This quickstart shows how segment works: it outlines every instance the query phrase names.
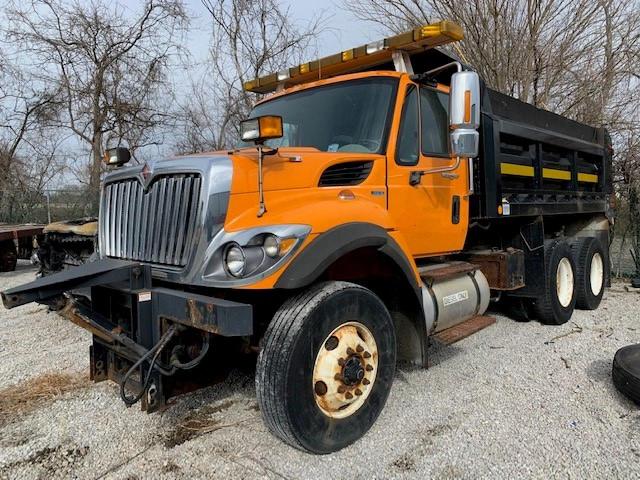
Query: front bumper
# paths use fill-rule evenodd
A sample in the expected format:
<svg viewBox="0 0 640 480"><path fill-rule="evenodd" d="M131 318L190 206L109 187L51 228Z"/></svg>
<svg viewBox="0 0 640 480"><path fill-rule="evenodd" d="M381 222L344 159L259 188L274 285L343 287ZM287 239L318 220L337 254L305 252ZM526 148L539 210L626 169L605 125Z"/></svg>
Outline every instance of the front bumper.
<svg viewBox="0 0 640 480"><path fill-rule="evenodd" d="M253 334L253 317L252 306L211 296L179 290L153 284L151 266L123 260L104 259L32 281L27 284L4 291L1 295L6 308L12 308L32 302L61 306L61 316L93 333L93 345L91 349L91 378L96 381L111 379L138 393L147 390L142 398L142 408L152 412L165 404L167 398L182 391L177 387L177 378L188 373L166 367L172 364L173 353L168 348L155 367L151 362L148 367L142 359L155 348L169 329L178 327L182 333L171 345L175 348L195 348L217 337L245 337ZM90 302L79 297L63 298L64 293L90 289ZM152 376L148 388L142 380L148 372ZM128 371L137 369L137 375L129 376Z"/></svg>
<svg viewBox="0 0 640 480"><path fill-rule="evenodd" d="M90 288L99 298L101 288L107 288L129 294L132 298L132 310L139 312L138 323L151 323L161 320L166 320L222 336L247 336L253 334L252 306L209 296L153 285L150 266L125 260L103 259L49 276L43 277L29 283L3 291L1 295L5 307L9 309L32 302L50 304L66 292ZM80 315L89 317L90 322L100 324L100 320L85 309Z"/></svg>

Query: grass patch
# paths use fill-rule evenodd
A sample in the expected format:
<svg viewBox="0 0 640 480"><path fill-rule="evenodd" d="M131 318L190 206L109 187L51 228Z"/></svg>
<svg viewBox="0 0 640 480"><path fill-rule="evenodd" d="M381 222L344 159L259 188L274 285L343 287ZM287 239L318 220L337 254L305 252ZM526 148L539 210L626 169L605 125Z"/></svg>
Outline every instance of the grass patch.
<svg viewBox="0 0 640 480"><path fill-rule="evenodd" d="M86 388L91 384L86 374L48 373L0 390L0 428L15 421L22 416L33 412L63 395L70 392Z"/></svg>

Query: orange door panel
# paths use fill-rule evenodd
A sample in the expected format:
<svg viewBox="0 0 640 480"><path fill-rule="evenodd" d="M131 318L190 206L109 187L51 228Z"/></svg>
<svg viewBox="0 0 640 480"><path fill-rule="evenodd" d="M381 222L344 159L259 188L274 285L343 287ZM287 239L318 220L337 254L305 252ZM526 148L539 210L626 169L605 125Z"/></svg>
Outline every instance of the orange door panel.
<svg viewBox="0 0 640 480"><path fill-rule="evenodd" d="M396 129L398 133L395 142L391 142L388 160L388 171L389 211L410 248L414 256L428 256L460 251L464 245L468 224L468 162L464 158L456 170L445 173L427 173L431 170L455 164L455 159L450 159L447 152L448 138L448 125L447 120L448 96L444 90L427 89L408 82L403 90L405 97L401 111L396 111L400 118Z"/></svg>

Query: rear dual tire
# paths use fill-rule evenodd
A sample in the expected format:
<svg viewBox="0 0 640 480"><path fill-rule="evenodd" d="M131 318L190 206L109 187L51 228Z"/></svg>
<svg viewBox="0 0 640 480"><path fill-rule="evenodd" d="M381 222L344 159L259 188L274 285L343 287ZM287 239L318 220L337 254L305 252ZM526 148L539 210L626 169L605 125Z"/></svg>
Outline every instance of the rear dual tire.
<svg viewBox="0 0 640 480"><path fill-rule="evenodd" d="M540 321L545 324L558 325L566 323L571 317L575 308L587 310L595 310L599 305L603 296L608 269L605 252L600 242L595 237L579 237L569 243L563 240L549 240L545 242L544 250L545 274L543 293L531 301L529 305L523 301L523 311L529 312Z"/></svg>
<svg viewBox="0 0 640 480"><path fill-rule="evenodd" d="M275 315L266 332L257 364L256 379L257 400L266 425L273 434L291 446L314 453L327 453L342 449L364 435L374 423L385 404L393 381L396 359L396 342L393 322L383 303L370 291L360 286L345 282L327 282L314 286L285 302Z"/></svg>
<svg viewBox="0 0 640 480"><path fill-rule="evenodd" d="M571 247L572 253L576 267L576 308L586 310L595 310L601 302L604 292L608 269L608 264L604 249L599 240L593 237L584 237L573 240Z"/></svg>
<svg viewBox="0 0 640 480"><path fill-rule="evenodd" d="M572 316L576 302L576 269L570 246L566 241L548 240L544 246L545 275L543 293L533 299L532 308L534 314L539 321L545 324L558 325L566 323Z"/></svg>

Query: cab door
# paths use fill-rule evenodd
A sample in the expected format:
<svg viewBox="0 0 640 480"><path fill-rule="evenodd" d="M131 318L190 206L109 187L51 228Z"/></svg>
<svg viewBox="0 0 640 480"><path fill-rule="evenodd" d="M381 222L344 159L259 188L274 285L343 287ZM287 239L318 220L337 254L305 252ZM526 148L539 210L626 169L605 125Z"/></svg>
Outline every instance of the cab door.
<svg viewBox="0 0 640 480"><path fill-rule="evenodd" d="M395 142L391 141L388 159L388 190L389 212L394 219L398 229L407 242L414 256L429 256L454 252L462 250L467 234L469 202L468 161L462 158L456 170L442 173L430 173L430 170L456 165L456 159L450 158L448 151L448 93L444 87L428 87L406 82L400 118L396 126Z"/></svg>

